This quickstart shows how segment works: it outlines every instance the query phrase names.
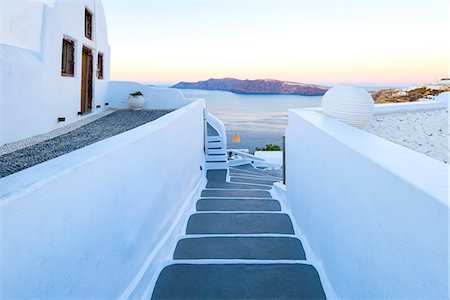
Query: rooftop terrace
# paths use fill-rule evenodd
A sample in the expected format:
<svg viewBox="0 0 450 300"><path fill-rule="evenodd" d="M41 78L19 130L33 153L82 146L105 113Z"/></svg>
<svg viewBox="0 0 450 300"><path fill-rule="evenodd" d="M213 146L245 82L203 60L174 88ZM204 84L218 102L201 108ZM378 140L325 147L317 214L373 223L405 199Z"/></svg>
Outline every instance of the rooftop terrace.
<svg viewBox="0 0 450 300"><path fill-rule="evenodd" d="M67 132L64 128L57 130L56 136L50 138L34 144L31 138L26 141L25 147L21 148L22 142L18 142L13 145L1 146L5 149L10 148L17 148L13 151L0 156L0 177L4 177L49 160L60 156L105 139L132 129L154 120L172 111L173 110L144 110L140 111L124 110L119 110L98 119L95 118L90 122L80 127L71 125L67 126L74 129Z"/></svg>
<svg viewBox="0 0 450 300"><path fill-rule="evenodd" d="M408 148L426 155L443 162L448 163L448 156L449 152L448 145L449 133L448 129L449 125L448 120L448 109L435 110L414 112L398 113L374 116L367 126L365 130L371 133Z"/></svg>

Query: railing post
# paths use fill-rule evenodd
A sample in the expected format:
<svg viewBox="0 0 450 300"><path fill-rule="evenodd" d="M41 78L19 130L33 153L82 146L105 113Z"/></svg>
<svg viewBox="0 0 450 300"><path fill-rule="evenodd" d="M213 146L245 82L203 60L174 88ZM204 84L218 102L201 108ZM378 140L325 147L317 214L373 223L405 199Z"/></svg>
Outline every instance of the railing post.
<svg viewBox="0 0 450 300"><path fill-rule="evenodd" d="M286 182L286 150L285 137L283 134L282 139L282 143L283 159L283 183L285 186Z"/></svg>

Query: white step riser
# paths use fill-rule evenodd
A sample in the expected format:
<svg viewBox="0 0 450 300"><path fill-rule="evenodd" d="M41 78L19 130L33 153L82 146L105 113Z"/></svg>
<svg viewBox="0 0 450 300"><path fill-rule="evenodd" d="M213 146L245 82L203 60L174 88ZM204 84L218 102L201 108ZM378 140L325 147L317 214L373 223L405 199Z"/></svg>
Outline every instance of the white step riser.
<svg viewBox="0 0 450 300"><path fill-rule="evenodd" d="M221 142L223 141L221 136L208 136L208 142L217 141Z"/></svg>
<svg viewBox="0 0 450 300"><path fill-rule="evenodd" d="M221 142L208 142L208 148L221 148L223 147L223 143Z"/></svg>
<svg viewBox="0 0 450 300"><path fill-rule="evenodd" d="M206 160L207 162L212 161L227 161L227 155L223 154L224 155L208 155L206 158Z"/></svg>
<svg viewBox="0 0 450 300"><path fill-rule="evenodd" d="M216 149L209 149L208 147L208 154L227 154L227 153L226 149L222 148Z"/></svg>
<svg viewBox="0 0 450 300"><path fill-rule="evenodd" d="M210 149L208 150L208 154L218 154L227 155L227 154L226 150L222 148L223 149Z"/></svg>

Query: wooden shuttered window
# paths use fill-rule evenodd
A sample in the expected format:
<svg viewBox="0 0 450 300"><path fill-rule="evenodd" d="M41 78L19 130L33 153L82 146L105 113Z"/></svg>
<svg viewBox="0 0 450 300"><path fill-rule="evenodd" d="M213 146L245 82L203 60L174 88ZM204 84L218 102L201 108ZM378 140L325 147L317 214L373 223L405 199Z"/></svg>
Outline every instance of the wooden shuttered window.
<svg viewBox="0 0 450 300"><path fill-rule="evenodd" d="M98 53L97 70L97 78L99 79L103 79L103 55L102 53Z"/></svg>
<svg viewBox="0 0 450 300"><path fill-rule="evenodd" d="M61 75L63 76L74 77L74 67L75 51L74 42L70 40L66 39L63 39L62 46L62 56Z"/></svg>
<svg viewBox="0 0 450 300"><path fill-rule="evenodd" d="M92 25L93 18L92 14L89 10L85 9L85 37L91 40L92 40L92 33L93 23Z"/></svg>

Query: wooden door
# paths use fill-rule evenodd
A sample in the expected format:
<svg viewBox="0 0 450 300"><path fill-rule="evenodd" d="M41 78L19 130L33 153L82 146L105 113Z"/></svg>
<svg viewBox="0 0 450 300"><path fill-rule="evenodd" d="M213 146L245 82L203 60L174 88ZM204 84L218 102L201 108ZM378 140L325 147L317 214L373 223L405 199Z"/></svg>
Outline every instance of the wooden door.
<svg viewBox="0 0 450 300"><path fill-rule="evenodd" d="M93 57L92 52L89 48L83 47L82 58L82 65L81 88L81 107L80 111L83 113L90 112L92 109L93 82Z"/></svg>

